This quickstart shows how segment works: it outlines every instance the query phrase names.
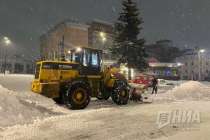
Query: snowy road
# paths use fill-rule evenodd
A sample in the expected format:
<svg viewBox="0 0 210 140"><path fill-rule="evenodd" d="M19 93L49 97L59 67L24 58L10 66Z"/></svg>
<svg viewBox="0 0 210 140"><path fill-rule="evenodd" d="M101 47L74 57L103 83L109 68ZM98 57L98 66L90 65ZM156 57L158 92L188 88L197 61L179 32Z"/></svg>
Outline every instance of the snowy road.
<svg viewBox="0 0 210 140"><path fill-rule="evenodd" d="M53 140L99 140L97 139L106 140L149 140L153 139L162 140L178 140L176 139L191 140L209 140L210 120L210 87L208 83L204 85L197 82L188 82L177 87L162 86L158 96L152 96L153 103L139 103L129 102L129 104L121 107L114 104L111 100L107 101L100 101L93 99L88 107L84 110L70 110L62 106L58 106L50 99L34 94L30 93L30 81L32 80L32 76L20 75L12 75L4 77L1 74L0 79L0 84L11 90L8 90L0 86L0 139L7 140ZM195 126L196 129L188 130L184 130L181 127L167 126L159 130L156 121L158 112L163 111L167 111L178 110L199 110L201 117L201 123Z"/></svg>
<svg viewBox="0 0 210 140"><path fill-rule="evenodd" d="M16 126L5 129L0 135L4 136L4 138L9 140L13 139L20 140L28 139L33 140L44 140L48 139L59 140L78 140L82 139L87 140L96 140L100 139L107 140L135 140L166 139L171 139L171 136L174 140L177 138L181 138L184 140L190 139L191 140L196 140L199 138L202 140L209 140L209 133L208 131L210 127L209 117L210 119L210 109L204 111L208 111L208 113L202 113L203 117L203 121L199 126L199 130L191 130L184 132L180 129L176 127L166 127L163 129L158 129L156 125L157 111L185 108L187 105L192 107L187 109L199 108L203 110L203 105L210 105L210 102L180 102L180 103L148 105L131 105L124 107L115 107L96 109L88 109L84 111L77 111L73 112L71 111L66 115L55 117L47 118L44 120L38 121L33 124L28 125Z"/></svg>

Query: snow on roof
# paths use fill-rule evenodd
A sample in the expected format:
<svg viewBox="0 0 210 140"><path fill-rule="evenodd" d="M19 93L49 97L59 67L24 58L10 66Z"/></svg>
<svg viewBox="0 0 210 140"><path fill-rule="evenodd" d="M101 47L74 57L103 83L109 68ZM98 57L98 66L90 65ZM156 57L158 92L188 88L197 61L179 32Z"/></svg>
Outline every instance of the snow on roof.
<svg viewBox="0 0 210 140"><path fill-rule="evenodd" d="M94 19L93 22L101 23L104 24L113 26L113 23L105 21L98 19Z"/></svg>
<svg viewBox="0 0 210 140"><path fill-rule="evenodd" d="M89 26L90 25L80 23L76 23L67 21L67 22L64 23L65 25L77 28L84 30L88 30Z"/></svg>
<svg viewBox="0 0 210 140"><path fill-rule="evenodd" d="M50 34L59 28L67 26L75 28L78 28L82 30L88 31L89 25L81 23L77 21L71 20L65 20L57 24L51 28L47 31L47 34Z"/></svg>

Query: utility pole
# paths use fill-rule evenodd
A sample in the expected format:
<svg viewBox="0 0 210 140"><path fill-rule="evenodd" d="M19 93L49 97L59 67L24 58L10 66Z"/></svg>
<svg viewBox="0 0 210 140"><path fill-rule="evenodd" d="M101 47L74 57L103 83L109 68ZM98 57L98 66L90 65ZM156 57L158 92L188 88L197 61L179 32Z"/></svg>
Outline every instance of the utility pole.
<svg viewBox="0 0 210 140"><path fill-rule="evenodd" d="M5 49L4 62L4 72L3 70L4 74L5 75L7 67L7 47L11 44L11 40L7 37L6 36L3 38L5 45Z"/></svg>
<svg viewBox="0 0 210 140"><path fill-rule="evenodd" d="M202 71L202 67L201 54L202 54L206 51L204 49L200 49L198 52L198 60L199 74L199 81L203 80L202 79L202 75L201 73Z"/></svg>
<svg viewBox="0 0 210 140"><path fill-rule="evenodd" d="M60 59L61 61L65 61L65 50L64 46L65 48L64 43L64 36L62 36L62 39L60 43L59 42L60 52Z"/></svg>
<svg viewBox="0 0 210 140"><path fill-rule="evenodd" d="M6 73L7 65L7 49L5 49L4 64L4 72L3 70L5 76Z"/></svg>
<svg viewBox="0 0 210 140"><path fill-rule="evenodd" d="M0 74L3 70L3 63L2 52L1 45L0 47Z"/></svg>
<svg viewBox="0 0 210 140"><path fill-rule="evenodd" d="M201 63L201 59L200 50L198 53L198 67L199 75L198 79L200 82L201 78L201 65L200 67Z"/></svg>

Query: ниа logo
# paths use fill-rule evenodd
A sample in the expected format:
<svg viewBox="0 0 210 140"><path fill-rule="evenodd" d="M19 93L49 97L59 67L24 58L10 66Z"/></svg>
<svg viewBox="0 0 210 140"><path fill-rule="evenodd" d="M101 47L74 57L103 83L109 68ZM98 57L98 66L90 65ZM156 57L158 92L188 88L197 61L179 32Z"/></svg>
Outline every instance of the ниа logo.
<svg viewBox="0 0 210 140"><path fill-rule="evenodd" d="M186 125L188 126L196 123L200 123L200 113L198 111L188 110L175 110L171 111L164 111L158 112L157 121L158 122L156 122L159 129L160 129L168 125Z"/></svg>

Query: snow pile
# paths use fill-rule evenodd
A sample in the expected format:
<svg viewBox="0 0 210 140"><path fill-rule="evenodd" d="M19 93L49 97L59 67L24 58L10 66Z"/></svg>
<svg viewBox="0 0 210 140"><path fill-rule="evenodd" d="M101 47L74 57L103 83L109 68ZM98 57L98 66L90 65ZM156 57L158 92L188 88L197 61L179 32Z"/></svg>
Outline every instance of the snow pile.
<svg viewBox="0 0 210 140"><path fill-rule="evenodd" d="M201 100L205 99L209 100L210 98L210 87L207 86L199 82L195 81L188 81L190 82L186 82L182 84L181 85L174 88L170 91L169 91L165 94L169 94L176 99L181 100L189 99L194 100Z"/></svg>
<svg viewBox="0 0 210 140"><path fill-rule="evenodd" d="M171 94L173 94L176 99L194 99L198 100L203 99L210 99L210 88L208 86L204 85L199 82L194 81L190 81L185 83L180 85L180 86L174 88L171 92Z"/></svg>
<svg viewBox="0 0 210 140"><path fill-rule="evenodd" d="M23 98L23 95L19 95L21 96L18 95L23 93L17 93L12 91L5 88L0 85L0 128L2 127L11 126L17 124L21 124L30 123L34 120L39 119L43 119L41 118L52 116L59 115L60 113L55 112L51 109L44 106L42 106L36 103L37 102L30 99L32 98L26 98L28 97ZM45 100L49 100L46 98L42 97L40 98L44 98Z"/></svg>
<svg viewBox="0 0 210 140"><path fill-rule="evenodd" d="M159 90L158 92L159 94L156 96L151 96L152 100L158 103L168 102L184 100L210 100L210 87L199 82L195 81L188 81L183 83L178 86L176 86L170 90L163 92L161 94Z"/></svg>
<svg viewBox="0 0 210 140"><path fill-rule="evenodd" d="M1 85L0 86L0 93L10 92L9 91L9 90L5 88Z"/></svg>

